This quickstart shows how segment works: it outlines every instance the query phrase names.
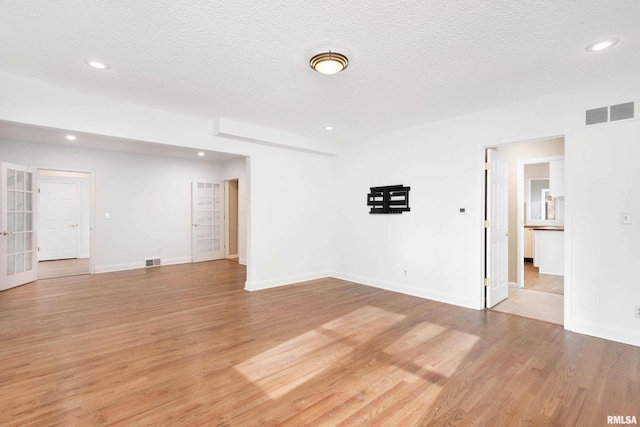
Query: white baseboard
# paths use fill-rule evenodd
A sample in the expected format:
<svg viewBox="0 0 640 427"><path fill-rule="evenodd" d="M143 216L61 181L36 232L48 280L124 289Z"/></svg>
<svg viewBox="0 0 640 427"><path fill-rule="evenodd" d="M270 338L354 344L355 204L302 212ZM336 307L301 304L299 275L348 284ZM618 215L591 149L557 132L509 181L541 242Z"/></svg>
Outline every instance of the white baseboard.
<svg viewBox="0 0 640 427"><path fill-rule="evenodd" d="M318 272L316 273L312 273L286 277L263 281L250 281L245 282L245 290L252 291L262 290L299 283L302 282L329 277L328 272Z"/></svg>
<svg viewBox="0 0 640 427"><path fill-rule="evenodd" d="M565 328L574 332L608 340L619 342L635 346L640 347L640 331L619 328L605 327L590 322L582 321L578 321L572 320L569 328L569 326L565 324Z"/></svg>
<svg viewBox="0 0 640 427"><path fill-rule="evenodd" d="M106 265L100 266L95 266L94 273L97 274L112 272L131 270L135 269L146 268L145 261L140 261L140 262L117 264ZM161 266L166 265L171 265L187 263L191 263L191 257L179 257L177 258L173 258L161 259Z"/></svg>
<svg viewBox="0 0 640 427"><path fill-rule="evenodd" d="M417 289L406 286L350 274L341 272L334 272L329 276L336 278L364 285L386 290L423 298L457 306L479 310L483 309L478 302L470 299L460 298L456 296L421 289Z"/></svg>
<svg viewBox="0 0 640 427"><path fill-rule="evenodd" d="M171 265L180 264L191 263L193 258L189 257L179 257L175 258L161 259L161 265Z"/></svg>

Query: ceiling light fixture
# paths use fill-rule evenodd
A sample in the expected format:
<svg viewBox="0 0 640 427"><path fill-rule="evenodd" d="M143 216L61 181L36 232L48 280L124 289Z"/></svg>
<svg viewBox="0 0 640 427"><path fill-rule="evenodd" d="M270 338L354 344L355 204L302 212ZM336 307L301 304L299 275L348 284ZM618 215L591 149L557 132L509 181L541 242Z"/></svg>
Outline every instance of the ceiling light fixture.
<svg viewBox="0 0 640 427"><path fill-rule="evenodd" d="M312 69L322 74L330 75L338 73L346 69L349 63L348 58L344 55L336 52L328 51L313 56L310 60L309 64Z"/></svg>
<svg viewBox="0 0 640 427"><path fill-rule="evenodd" d="M618 39L612 38L609 39L601 40L592 43L585 48L586 51L591 52L596 52L604 50L613 46L618 42Z"/></svg>
<svg viewBox="0 0 640 427"><path fill-rule="evenodd" d="M66 134L66 139L70 141L74 141L78 139L77 138L75 135L69 134L67 136Z"/></svg>
<svg viewBox="0 0 640 427"><path fill-rule="evenodd" d="M334 127L330 125L326 125L325 127L324 125L324 130L329 131L331 131L335 128Z"/></svg>
<svg viewBox="0 0 640 427"><path fill-rule="evenodd" d="M201 157L205 156L205 153L201 151L201 152L196 153L199 154L197 155Z"/></svg>
<svg viewBox="0 0 640 427"><path fill-rule="evenodd" d="M108 65L102 62L94 60L85 60L85 63L92 68L102 70L107 69L110 67Z"/></svg>

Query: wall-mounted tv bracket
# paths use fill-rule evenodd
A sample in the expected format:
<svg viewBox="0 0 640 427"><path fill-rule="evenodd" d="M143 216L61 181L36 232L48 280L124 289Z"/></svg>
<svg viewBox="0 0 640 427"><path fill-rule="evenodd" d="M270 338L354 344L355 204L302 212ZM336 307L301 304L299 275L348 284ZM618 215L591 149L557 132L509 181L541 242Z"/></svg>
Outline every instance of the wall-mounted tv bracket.
<svg viewBox="0 0 640 427"><path fill-rule="evenodd" d="M399 214L410 211L409 202L409 195L410 187L399 185L394 185L392 186L370 187L370 192L367 196L367 205L371 207L369 214Z"/></svg>

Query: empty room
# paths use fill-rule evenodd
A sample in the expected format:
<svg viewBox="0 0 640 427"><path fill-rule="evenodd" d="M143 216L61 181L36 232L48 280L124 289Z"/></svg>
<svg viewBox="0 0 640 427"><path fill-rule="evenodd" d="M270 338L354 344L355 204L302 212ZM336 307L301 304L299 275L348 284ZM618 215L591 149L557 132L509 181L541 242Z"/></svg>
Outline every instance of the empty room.
<svg viewBox="0 0 640 427"><path fill-rule="evenodd" d="M63 2L0 1L0 426L100 425L343 426L535 425L590 426L637 424L640 417L640 204L640 125L636 105L640 100L640 4L636 1L500 2L496 1L278 2L113 2L72 0ZM536 293L524 279L532 271L555 286L554 307L538 301L542 317L516 292Z"/></svg>

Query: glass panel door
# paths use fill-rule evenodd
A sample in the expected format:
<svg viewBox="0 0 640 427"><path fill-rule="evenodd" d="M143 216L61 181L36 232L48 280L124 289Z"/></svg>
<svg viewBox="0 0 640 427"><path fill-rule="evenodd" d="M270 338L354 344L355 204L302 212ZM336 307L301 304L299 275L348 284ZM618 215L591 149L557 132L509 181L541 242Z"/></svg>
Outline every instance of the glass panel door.
<svg viewBox="0 0 640 427"><path fill-rule="evenodd" d="M37 276L36 250L34 225L35 205L35 169L6 163L2 163L2 207L0 227L2 231L0 238L0 291L36 280Z"/></svg>
<svg viewBox="0 0 640 427"><path fill-rule="evenodd" d="M206 182L194 181L192 188L192 254L193 262L197 262L218 259L224 258L223 234L222 223L223 218L222 213L222 182Z"/></svg>

